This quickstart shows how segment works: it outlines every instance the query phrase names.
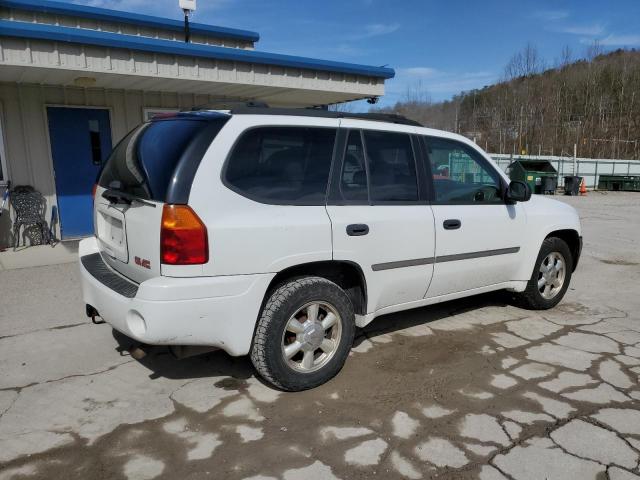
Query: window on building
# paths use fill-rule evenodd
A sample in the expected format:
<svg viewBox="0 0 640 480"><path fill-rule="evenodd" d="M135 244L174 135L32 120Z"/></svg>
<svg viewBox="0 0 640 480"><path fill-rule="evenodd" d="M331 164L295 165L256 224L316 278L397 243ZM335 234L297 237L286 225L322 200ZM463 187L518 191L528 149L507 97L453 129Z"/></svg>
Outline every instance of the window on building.
<svg viewBox="0 0 640 480"><path fill-rule="evenodd" d="M499 175L478 152L460 142L440 138L426 137L427 150L431 166L436 201L443 203L501 203L501 184Z"/></svg>
<svg viewBox="0 0 640 480"><path fill-rule="evenodd" d="M229 158L224 175L227 185L239 193L265 203L311 205L324 205L336 133L335 129L327 128L265 127L250 130L241 137Z"/></svg>
<svg viewBox="0 0 640 480"><path fill-rule="evenodd" d="M372 203L379 202L418 201L418 186L415 161L411 141L409 135L400 133L373 131L365 131L364 134L370 186L370 199Z"/></svg>
<svg viewBox="0 0 640 480"><path fill-rule="evenodd" d="M176 113L180 110L176 108L143 108L143 121L149 121L157 116L161 116Z"/></svg>

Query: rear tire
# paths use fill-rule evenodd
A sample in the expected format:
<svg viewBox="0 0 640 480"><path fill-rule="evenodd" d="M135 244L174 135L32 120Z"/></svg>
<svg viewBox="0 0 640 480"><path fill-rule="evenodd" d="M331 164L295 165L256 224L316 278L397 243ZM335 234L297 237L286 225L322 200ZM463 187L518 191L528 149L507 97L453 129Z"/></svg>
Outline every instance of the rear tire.
<svg viewBox="0 0 640 480"><path fill-rule="evenodd" d="M352 346L355 332L355 316L350 299L338 285L322 277L302 277L289 280L274 290L266 301L259 318L250 354L252 362L260 376L270 384L287 391L298 391L313 388L330 380L341 370Z"/></svg>
<svg viewBox="0 0 640 480"><path fill-rule="evenodd" d="M543 241L531 278L527 284L526 290L514 296L521 307L533 310L545 310L555 307L563 298L568 288L571 279L573 268L573 260L571 252L565 241L556 237L549 237Z"/></svg>

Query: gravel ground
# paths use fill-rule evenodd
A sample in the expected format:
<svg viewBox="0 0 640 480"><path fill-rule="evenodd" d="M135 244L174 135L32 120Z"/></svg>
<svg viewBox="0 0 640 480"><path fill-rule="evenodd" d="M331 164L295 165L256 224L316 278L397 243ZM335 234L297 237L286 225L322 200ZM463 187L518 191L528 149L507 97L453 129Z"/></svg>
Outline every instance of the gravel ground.
<svg viewBox="0 0 640 480"><path fill-rule="evenodd" d="M486 295L382 317L360 332L344 370L336 379L314 390L295 394L274 391L257 380L247 358L232 358L220 352L177 361L160 348L139 362L123 353L130 342L105 325L93 326L84 316L76 268L73 264L0 272L0 480L11 478L119 479L202 478L311 480L365 478L598 479L622 480L640 477L640 194L590 193L587 197L559 198L576 206L582 217L585 243L582 259L565 300L552 311L530 312L508 305L503 294Z"/></svg>

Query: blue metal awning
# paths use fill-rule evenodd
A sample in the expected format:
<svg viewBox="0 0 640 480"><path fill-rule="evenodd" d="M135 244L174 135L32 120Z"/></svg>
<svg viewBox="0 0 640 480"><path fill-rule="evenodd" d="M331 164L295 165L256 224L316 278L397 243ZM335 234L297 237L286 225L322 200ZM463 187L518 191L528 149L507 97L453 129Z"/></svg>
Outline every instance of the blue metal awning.
<svg viewBox="0 0 640 480"><path fill-rule="evenodd" d="M180 21L147 15L82 5L46 0L0 0L0 6L15 9L44 13L66 15L104 21L123 23L143 27L158 28L182 32L185 25ZM258 33L252 31L195 23L191 23L190 28L192 33L253 42L257 42L260 38Z"/></svg>

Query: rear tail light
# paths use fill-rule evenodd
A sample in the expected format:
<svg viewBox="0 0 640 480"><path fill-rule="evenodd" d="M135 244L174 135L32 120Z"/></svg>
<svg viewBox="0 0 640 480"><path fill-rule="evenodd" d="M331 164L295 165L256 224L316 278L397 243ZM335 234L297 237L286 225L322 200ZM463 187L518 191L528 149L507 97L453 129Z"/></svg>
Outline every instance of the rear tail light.
<svg viewBox="0 0 640 480"><path fill-rule="evenodd" d="M92 197L95 202L95 197L98 185L97 183L93 185L92 192Z"/></svg>
<svg viewBox="0 0 640 480"><path fill-rule="evenodd" d="M162 222L160 239L161 243L161 260L163 264L174 265L190 265L207 263L209 255L207 229L193 210L188 205L163 205Z"/></svg>

